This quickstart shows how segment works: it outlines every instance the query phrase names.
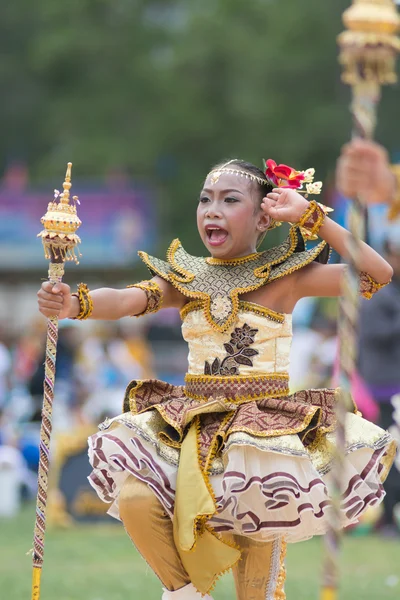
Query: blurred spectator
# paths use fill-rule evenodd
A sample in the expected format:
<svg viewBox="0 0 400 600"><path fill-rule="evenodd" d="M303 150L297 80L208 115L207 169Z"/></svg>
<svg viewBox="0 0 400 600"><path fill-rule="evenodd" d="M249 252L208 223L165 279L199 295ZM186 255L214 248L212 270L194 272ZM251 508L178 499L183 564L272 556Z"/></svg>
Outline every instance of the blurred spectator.
<svg viewBox="0 0 400 600"><path fill-rule="evenodd" d="M393 396L392 403L394 408L393 417L395 424L390 429L390 431L397 443L400 448L400 395ZM395 465L400 473L400 454L398 451L395 461ZM400 524L400 503L397 508L398 514L398 521Z"/></svg>
<svg viewBox="0 0 400 600"><path fill-rule="evenodd" d="M0 340L0 409L5 406L8 396L10 388L11 362L11 358L10 353L6 345Z"/></svg>
<svg viewBox="0 0 400 600"><path fill-rule="evenodd" d="M0 498L0 517L12 517L18 512L20 504L22 487L28 481L31 483L32 478L28 471L25 461L20 451L16 448L10 445L0 445L0 487L1 491Z"/></svg>
<svg viewBox="0 0 400 600"><path fill-rule="evenodd" d="M133 379L144 379L153 377L152 365L153 361L152 352L147 341L146 332L146 320L126 320L119 323L97 323L90 335L86 337L80 347L77 357L77 376L84 390L84 397L81 403L81 415L83 420L96 423L102 420L106 416L113 416L120 413L126 385Z"/></svg>
<svg viewBox="0 0 400 600"><path fill-rule="evenodd" d="M73 321L64 320L59 323L59 334L57 346L55 396L55 405L54 407L57 412L55 416L55 427L60 426L61 429L68 428L68 423L71 419L71 411L75 406L77 395L77 383L75 366L76 362L76 357L79 346L81 332L78 332L78 325ZM40 422L41 420L41 411L43 396L44 367L45 359L45 347L42 347L42 351L37 360L36 367L31 376L28 383L28 389L33 401L33 413L30 420ZM65 420L65 425L61 422Z"/></svg>
<svg viewBox="0 0 400 600"><path fill-rule="evenodd" d="M326 309L321 302L305 303L301 300L293 313L294 334L292 342L290 368L291 391L312 387L330 387L331 380L335 359L337 343L336 328L336 322Z"/></svg>
<svg viewBox="0 0 400 600"><path fill-rule="evenodd" d="M385 243L386 256L394 270L393 281L370 300L364 300L361 304L360 317L359 364L359 371L379 407L379 425L386 430L394 424L392 397L400 392L400 241L393 239L387 239ZM400 476L396 469L392 469L385 484L386 496L384 503L384 515L381 527L382 533L386 535L400 535L394 516L395 503L400 502Z"/></svg>
<svg viewBox="0 0 400 600"><path fill-rule="evenodd" d="M7 416L4 411L0 407L0 488L1 492L0 497L0 516L9 517L13 516L18 510L22 496L31 496L35 494L36 490L36 475L29 470L29 466L19 446L20 442L17 429L15 425Z"/></svg>
<svg viewBox="0 0 400 600"><path fill-rule="evenodd" d="M37 367L39 361L42 355L46 337L46 321L40 316L31 323L20 335L15 344L13 351L13 383L17 385L27 385Z"/></svg>
<svg viewBox="0 0 400 600"><path fill-rule="evenodd" d="M28 172L26 164L22 161L14 160L9 163L3 175L1 183L1 188L8 193L20 194L26 191L28 183Z"/></svg>

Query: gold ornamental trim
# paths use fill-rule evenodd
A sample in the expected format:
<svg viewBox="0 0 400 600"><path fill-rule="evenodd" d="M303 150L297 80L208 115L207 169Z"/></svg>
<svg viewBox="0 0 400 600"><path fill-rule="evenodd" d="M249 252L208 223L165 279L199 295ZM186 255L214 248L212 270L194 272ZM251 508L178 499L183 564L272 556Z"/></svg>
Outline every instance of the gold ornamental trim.
<svg viewBox="0 0 400 600"><path fill-rule="evenodd" d="M237 375L233 376L203 375L187 374L185 377L185 395L189 398L203 402L208 402L211 398L220 399L225 403L241 404L270 397L278 398L289 395L289 375L286 371L279 373L271 373L267 375Z"/></svg>
<svg viewBox="0 0 400 600"><path fill-rule="evenodd" d="M222 383L237 383L250 382L257 383L269 381L275 381L278 379L289 380L289 372L275 372L264 375L236 375L232 376L202 375L187 373L185 376L185 382L194 382L198 383L201 382L218 381Z"/></svg>
<svg viewBox="0 0 400 600"><path fill-rule="evenodd" d="M231 266L245 263L250 262L255 259L259 257L261 253L257 252L245 256L229 259L225 259L221 258L219 259L212 257L205 258L208 265L222 265Z"/></svg>
<svg viewBox="0 0 400 600"><path fill-rule="evenodd" d="M280 313L256 303L241 300L239 303L239 312L249 312L269 319L280 324L284 323L286 315L285 313ZM182 322L192 312L202 310L203 304L201 300L195 300L187 303L180 311L180 315Z"/></svg>
<svg viewBox="0 0 400 600"><path fill-rule="evenodd" d="M262 287L268 283L291 273L309 264L321 253L326 244L322 242L311 250L296 250L301 240L301 232L294 226L290 229L288 238L281 244L266 251L239 258L237 265L235 260L211 265L206 258L192 256L185 251L178 239L172 242L167 253L167 262L151 256L144 252L139 252L140 257L152 273L167 281L186 297L201 302L201 307L210 326L219 333L224 333L235 323L240 307L239 297Z"/></svg>

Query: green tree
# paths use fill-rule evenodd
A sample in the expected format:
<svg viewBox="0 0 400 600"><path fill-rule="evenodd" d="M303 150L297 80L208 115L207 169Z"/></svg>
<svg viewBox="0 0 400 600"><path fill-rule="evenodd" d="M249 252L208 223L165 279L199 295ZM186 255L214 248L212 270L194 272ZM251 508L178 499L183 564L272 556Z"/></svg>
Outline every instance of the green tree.
<svg viewBox="0 0 400 600"><path fill-rule="evenodd" d="M314 166L320 179L332 170L341 145L349 138L352 124L348 109L351 94L340 82L336 36L343 28L340 16L351 0L283 0L201 0L71 0L68 4L42 0L20 0L0 6L0 92L2 97L0 152L1 164L16 156L26 159L34 178L53 177L67 160L73 160L77 177L100 176L116 166L126 167L134 177L149 181L158 191L163 224L160 247L175 234L193 251L201 251L200 242L195 243L193 217L202 181L210 166L224 158L241 157L261 165L263 158L274 158L300 168ZM394 90L385 93L379 137L392 150L397 143L396 129L391 124L397 117L397 99Z"/></svg>

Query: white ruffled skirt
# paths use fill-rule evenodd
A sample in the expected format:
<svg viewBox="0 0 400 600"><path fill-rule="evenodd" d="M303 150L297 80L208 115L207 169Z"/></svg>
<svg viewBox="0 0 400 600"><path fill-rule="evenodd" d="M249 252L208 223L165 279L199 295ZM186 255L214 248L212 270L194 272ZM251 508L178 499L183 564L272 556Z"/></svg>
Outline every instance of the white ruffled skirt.
<svg viewBox="0 0 400 600"><path fill-rule="evenodd" d="M236 432L228 436L208 472L217 505L217 512L209 522L215 532L227 532L250 537L258 541L268 541L283 536L287 542L297 542L327 532L331 508L330 494L333 486L331 469L335 448L334 432L329 432L306 448L297 434L261 438L242 432ZM89 438L89 458L93 468L89 481L101 499L110 505L109 514L119 519L118 503L120 490L126 478L131 474L143 481L152 489L169 515L173 518L177 474L180 450L164 443L159 435L167 424L155 409L139 414L126 413L106 422L100 426L101 431ZM390 435L358 415L349 412L346 423L346 457L342 473L341 488L342 493L341 520L343 528L356 522L367 508L381 502L384 496L383 482L394 459L396 447Z"/></svg>

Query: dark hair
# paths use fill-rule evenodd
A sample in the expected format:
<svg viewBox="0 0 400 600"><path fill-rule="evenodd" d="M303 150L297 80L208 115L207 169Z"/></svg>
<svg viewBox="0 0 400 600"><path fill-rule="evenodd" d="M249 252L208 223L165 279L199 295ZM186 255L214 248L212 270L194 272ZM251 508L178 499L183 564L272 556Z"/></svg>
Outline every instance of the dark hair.
<svg viewBox="0 0 400 600"><path fill-rule="evenodd" d="M273 187L267 180L265 174L262 169L249 162L239 159L233 159L219 163L218 165L214 166L212 170L216 170L225 166L229 168L237 169L241 171L246 172L257 177L266 183L261 183L256 180L251 180L251 182L256 189L259 194L260 202L268 193L272 192Z"/></svg>

